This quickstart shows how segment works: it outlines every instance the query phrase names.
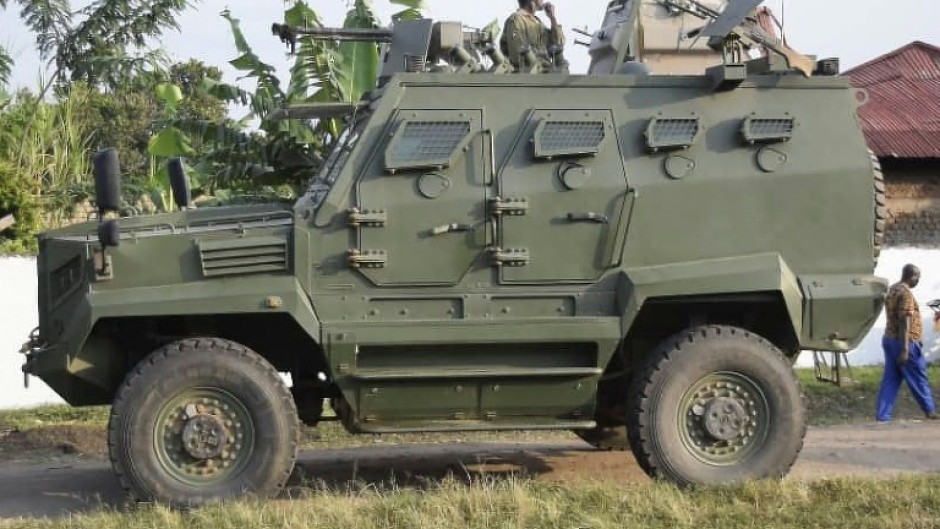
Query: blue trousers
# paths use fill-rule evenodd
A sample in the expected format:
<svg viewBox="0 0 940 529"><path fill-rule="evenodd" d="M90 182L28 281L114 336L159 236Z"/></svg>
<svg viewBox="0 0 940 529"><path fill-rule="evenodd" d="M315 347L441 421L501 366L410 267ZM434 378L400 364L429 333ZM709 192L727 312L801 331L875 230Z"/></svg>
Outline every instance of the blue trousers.
<svg viewBox="0 0 940 529"><path fill-rule="evenodd" d="M906 381L912 395L922 410L926 413L935 413L935 406L927 374L926 361L922 353L922 344L918 342L909 342L909 361L902 367L898 367L897 360L901 355L903 345L901 340L884 336L882 342L885 360L884 372L877 399L876 420L881 421L887 421L891 419L891 415L902 381Z"/></svg>

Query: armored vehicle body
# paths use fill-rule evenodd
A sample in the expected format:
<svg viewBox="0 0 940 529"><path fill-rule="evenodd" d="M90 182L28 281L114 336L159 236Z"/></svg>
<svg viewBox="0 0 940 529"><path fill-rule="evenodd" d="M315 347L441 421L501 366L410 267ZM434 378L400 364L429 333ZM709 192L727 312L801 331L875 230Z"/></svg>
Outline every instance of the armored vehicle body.
<svg viewBox="0 0 940 529"><path fill-rule="evenodd" d="M299 425L335 418L353 433L543 429L572 430L598 447L628 446L647 473L683 484L726 482L785 475L801 448L806 423L801 390L790 366L801 350L848 350L859 342L879 314L885 283L872 275L883 226L883 188L856 121L857 93L825 62L810 61L768 41L764 58L749 60L739 46L766 38L747 29L747 12L760 2L735 2L702 31L728 59L702 76L650 76L636 60L634 1L614 0L592 42L590 74L498 74L508 68L487 38L465 34L459 25L420 20L373 32L277 27L284 38L372 39L385 43L385 68L375 90L356 104L303 105L282 110L285 118L310 119L346 115L346 129L298 203L181 210L170 214L107 219L120 202L113 151L95 157L101 220L43 234L38 259L40 326L27 345L24 372L41 378L73 405L112 404L108 443L116 472L134 496L186 506L247 493L271 494L284 484L294 465ZM179 203L187 205L185 186L177 186ZM321 416L325 399L335 414Z"/></svg>

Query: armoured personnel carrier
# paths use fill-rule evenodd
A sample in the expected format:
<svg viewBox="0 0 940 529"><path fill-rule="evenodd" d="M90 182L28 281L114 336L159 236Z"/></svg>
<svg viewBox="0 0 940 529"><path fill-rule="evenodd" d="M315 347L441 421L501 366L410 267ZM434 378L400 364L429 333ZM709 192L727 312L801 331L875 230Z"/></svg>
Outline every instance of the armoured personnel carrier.
<svg viewBox="0 0 940 529"><path fill-rule="evenodd" d="M369 40L385 43L385 63L375 90L355 104L304 105L281 110L284 118L345 117L346 129L297 204L210 208L117 219L110 213L120 205L117 159L111 150L95 156L100 220L44 233L38 259L40 325L26 346L25 372L43 379L73 406L112 404L108 440L114 468L125 487L137 497L186 506L248 493L270 495L283 486L294 466L300 422L317 425L326 399L345 428L354 433L543 429L572 430L598 447L629 447L648 474L683 484L727 482L785 475L801 449L806 424L802 393L791 366L800 350L848 350L858 343L880 312L885 282L872 275L883 226L883 189L855 118L858 95L828 61L809 60L760 33L748 16L759 0L734 1L697 33L726 55L725 63L699 76L650 76L637 61L635 1L614 0L592 40L590 74L510 74L491 33L465 32L459 24L403 20L391 30L361 31L275 27L281 37ZM173 171L178 203L189 204L185 180L178 168ZM764 45L764 57L750 60L745 45Z"/></svg>

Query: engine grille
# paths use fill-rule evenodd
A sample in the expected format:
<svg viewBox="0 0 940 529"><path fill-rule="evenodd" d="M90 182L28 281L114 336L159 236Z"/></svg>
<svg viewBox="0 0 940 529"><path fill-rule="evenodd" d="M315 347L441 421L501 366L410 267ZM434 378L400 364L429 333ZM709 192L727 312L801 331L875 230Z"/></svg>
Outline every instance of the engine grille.
<svg viewBox="0 0 940 529"><path fill-rule="evenodd" d="M83 275L82 259L78 256L76 256L57 268L50 274L49 283L49 297L50 305L53 306L57 304L77 287L81 283Z"/></svg>
<svg viewBox="0 0 940 529"><path fill-rule="evenodd" d="M289 250L287 238L270 236L268 237L252 237L237 239L198 241L198 245L202 269L204 277L212 277L259 273L281 272L289 270Z"/></svg>

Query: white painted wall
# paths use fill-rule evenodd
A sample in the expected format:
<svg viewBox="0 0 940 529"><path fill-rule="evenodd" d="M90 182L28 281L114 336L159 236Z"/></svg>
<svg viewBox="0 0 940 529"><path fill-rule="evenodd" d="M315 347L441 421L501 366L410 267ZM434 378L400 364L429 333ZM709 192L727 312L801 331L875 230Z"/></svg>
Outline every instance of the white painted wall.
<svg viewBox="0 0 940 529"><path fill-rule="evenodd" d="M18 351L29 335L30 331L38 325L36 264L33 258L14 258L0 257L0 408L20 407L62 401L51 389L35 377L31 377L29 390L24 388L21 367L24 358Z"/></svg>
<svg viewBox="0 0 940 529"><path fill-rule="evenodd" d="M55 393L38 379L32 377L29 389L24 389L21 371L22 357L17 351L37 322L35 259L28 258L0 258L0 408L20 407L62 401ZM940 297L940 250L904 249L893 249L883 252L876 273L894 282L898 280L902 266L909 261L921 267L923 278L915 293L922 306L925 326L925 344L931 360L935 362L940 354L940 344L936 344L935 335L931 322L931 310L925 305L929 300ZM879 364L883 362L880 340L885 325L883 314L871 332L856 351L851 352L848 359L854 365ZM798 363L803 366L812 366L811 355L804 354Z"/></svg>

